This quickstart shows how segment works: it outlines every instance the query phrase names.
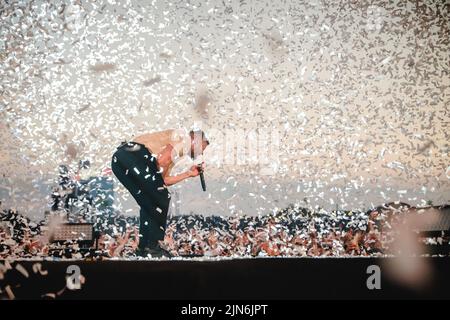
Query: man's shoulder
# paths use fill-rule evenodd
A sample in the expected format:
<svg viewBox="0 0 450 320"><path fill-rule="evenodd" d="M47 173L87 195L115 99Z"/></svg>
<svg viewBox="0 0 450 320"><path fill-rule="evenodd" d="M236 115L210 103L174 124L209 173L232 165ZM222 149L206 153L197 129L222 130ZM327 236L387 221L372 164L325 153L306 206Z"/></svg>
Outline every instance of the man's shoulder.
<svg viewBox="0 0 450 320"><path fill-rule="evenodd" d="M141 135L139 136L154 137L162 137L167 136L165 137L170 137L174 135L176 131L176 129L165 129L167 130L153 131L144 133Z"/></svg>
<svg viewBox="0 0 450 320"><path fill-rule="evenodd" d="M183 135L188 134L187 130L186 130L183 128L177 128L175 129L167 129L159 131L150 132L150 134L169 135Z"/></svg>
<svg viewBox="0 0 450 320"><path fill-rule="evenodd" d="M171 133L171 135L170 142L174 149L174 153L175 153L180 157L184 156L190 147L190 138L189 134L185 129L181 128L179 129L174 129Z"/></svg>
<svg viewBox="0 0 450 320"><path fill-rule="evenodd" d="M176 129L170 129L166 131L170 136L172 141L178 142L184 140L188 136L188 132L183 128L180 128Z"/></svg>
<svg viewBox="0 0 450 320"><path fill-rule="evenodd" d="M175 144L178 143L185 141L189 136L189 135L188 131L182 128L177 128L179 129L169 129L158 131L154 131L141 135L147 139L155 139L161 141L167 141L167 143Z"/></svg>

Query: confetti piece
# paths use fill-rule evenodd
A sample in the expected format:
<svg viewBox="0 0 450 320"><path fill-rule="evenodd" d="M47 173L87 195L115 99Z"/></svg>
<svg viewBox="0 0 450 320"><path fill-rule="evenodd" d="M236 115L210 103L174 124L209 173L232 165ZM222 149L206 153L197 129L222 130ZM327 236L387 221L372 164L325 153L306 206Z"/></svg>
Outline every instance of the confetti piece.
<svg viewBox="0 0 450 320"><path fill-rule="evenodd" d="M93 71L98 73L102 72L106 72L114 70L116 68L114 64L110 63L99 63L90 67Z"/></svg>
<svg viewBox="0 0 450 320"><path fill-rule="evenodd" d="M23 276L27 278L29 277L29 273L27 271L21 264L17 264L15 268L16 268L16 270L20 272Z"/></svg>

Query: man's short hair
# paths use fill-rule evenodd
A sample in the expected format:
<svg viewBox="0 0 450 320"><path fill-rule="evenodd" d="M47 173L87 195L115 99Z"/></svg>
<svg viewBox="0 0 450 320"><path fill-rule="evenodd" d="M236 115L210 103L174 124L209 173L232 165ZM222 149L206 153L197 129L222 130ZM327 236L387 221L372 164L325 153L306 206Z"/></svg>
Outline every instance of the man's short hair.
<svg viewBox="0 0 450 320"><path fill-rule="evenodd" d="M204 141L208 146L210 143L207 137L206 136L205 132L202 130L191 130L189 133L191 137L191 139L194 139L196 137L201 137L203 143Z"/></svg>

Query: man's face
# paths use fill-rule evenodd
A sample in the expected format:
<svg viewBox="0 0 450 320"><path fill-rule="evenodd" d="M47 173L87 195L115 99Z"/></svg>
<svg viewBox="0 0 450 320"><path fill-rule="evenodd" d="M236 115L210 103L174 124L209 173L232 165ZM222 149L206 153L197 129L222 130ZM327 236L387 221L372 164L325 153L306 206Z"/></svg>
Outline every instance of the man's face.
<svg viewBox="0 0 450 320"><path fill-rule="evenodd" d="M207 145L208 144L199 137L194 137L194 139L191 139L191 158L194 159L198 156L203 154L203 151L206 149Z"/></svg>

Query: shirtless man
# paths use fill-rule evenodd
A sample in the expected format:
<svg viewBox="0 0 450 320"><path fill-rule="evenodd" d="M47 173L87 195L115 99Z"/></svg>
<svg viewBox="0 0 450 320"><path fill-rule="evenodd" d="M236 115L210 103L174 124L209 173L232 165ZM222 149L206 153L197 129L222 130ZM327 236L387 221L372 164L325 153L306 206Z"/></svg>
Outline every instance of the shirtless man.
<svg viewBox="0 0 450 320"><path fill-rule="evenodd" d="M170 193L166 187L191 177L196 177L200 173L197 165L192 166L188 171L172 176L170 173L176 161L183 156L187 155L194 159L201 155L209 143L203 131L199 130L187 133L182 130L171 130L144 134L136 137L130 142L124 142L117 149L112 158L111 168L116 176L132 195L140 207L140 239L137 254L143 256L170 256L170 254L161 248L159 244L164 238L170 199Z"/></svg>

